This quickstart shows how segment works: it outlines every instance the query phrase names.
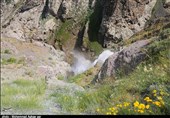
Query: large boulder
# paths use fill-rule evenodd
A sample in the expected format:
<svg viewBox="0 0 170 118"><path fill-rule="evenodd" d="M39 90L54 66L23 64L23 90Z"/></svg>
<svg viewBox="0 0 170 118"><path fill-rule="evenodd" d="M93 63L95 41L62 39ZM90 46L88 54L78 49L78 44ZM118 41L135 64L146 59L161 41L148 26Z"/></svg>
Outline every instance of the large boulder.
<svg viewBox="0 0 170 118"><path fill-rule="evenodd" d="M150 44L151 41L147 40L142 40L134 43L120 51L116 53L115 53L108 58L103 65L100 70L96 77L93 81L93 82L100 81L107 77L116 77L116 73L117 74L121 72L125 74L127 74L133 70L136 66L146 58L146 52L141 49L143 48L149 44Z"/></svg>

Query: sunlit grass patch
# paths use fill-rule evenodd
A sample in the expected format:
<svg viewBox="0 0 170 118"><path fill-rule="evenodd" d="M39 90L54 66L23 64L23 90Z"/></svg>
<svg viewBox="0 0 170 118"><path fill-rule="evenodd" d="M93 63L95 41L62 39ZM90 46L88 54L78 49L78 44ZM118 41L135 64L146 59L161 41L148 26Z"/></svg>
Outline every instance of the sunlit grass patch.
<svg viewBox="0 0 170 118"><path fill-rule="evenodd" d="M45 85L46 87L44 80L31 80L20 79L16 80L11 83L3 83L1 86L1 106L2 110L4 108L21 109L29 109L40 108L42 107L41 104L43 96L43 95L45 92Z"/></svg>
<svg viewBox="0 0 170 118"><path fill-rule="evenodd" d="M17 62L17 59L12 57L10 58L6 60L7 59L2 59L2 64L12 64Z"/></svg>
<svg viewBox="0 0 170 118"><path fill-rule="evenodd" d="M73 76L67 79L67 81L71 83L75 83L83 87L84 87L90 84L97 72L98 72L99 68L100 67L95 66L97 67L93 67L80 74Z"/></svg>

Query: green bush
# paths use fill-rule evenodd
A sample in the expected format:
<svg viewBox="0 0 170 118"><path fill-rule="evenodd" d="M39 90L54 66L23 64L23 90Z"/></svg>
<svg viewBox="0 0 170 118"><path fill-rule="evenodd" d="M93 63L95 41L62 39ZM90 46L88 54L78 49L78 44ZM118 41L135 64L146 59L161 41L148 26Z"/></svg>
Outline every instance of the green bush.
<svg viewBox="0 0 170 118"><path fill-rule="evenodd" d="M99 55L102 51L103 49L101 45L97 42L90 42L90 46L89 44L90 49L94 51L96 55Z"/></svg>
<svg viewBox="0 0 170 118"><path fill-rule="evenodd" d="M7 49L3 52L6 54L11 54L11 52Z"/></svg>
<svg viewBox="0 0 170 118"><path fill-rule="evenodd" d="M14 58L9 58L8 60L7 58L7 63L13 64L11 63L16 63L17 60Z"/></svg>
<svg viewBox="0 0 170 118"><path fill-rule="evenodd" d="M2 60L2 64L6 64L4 65L8 64L12 64L17 62L18 61L14 58L12 57L8 59L7 60L3 58Z"/></svg>

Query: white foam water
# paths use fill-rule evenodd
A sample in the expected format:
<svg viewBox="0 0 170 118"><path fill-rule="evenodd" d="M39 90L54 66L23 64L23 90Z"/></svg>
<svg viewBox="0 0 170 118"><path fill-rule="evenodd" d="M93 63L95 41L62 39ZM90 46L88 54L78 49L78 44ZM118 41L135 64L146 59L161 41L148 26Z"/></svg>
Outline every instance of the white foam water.
<svg viewBox="0 0 170 118"><path fill-rule="evenodd" d="M77 51L75 51L73 52L74 58L74 62L72 66L72 71L73 71L75 75L82 73L87 70L91 67L92 67L92 62L84 57L84 55Z"/></svg>
<svg viewBox="0 0 170 118"><path fill-rule="evenodd" d="M114 54L114 53L109 50L106 50L102 52L94 62L92 62L84 57L84 55L77 51L75 51L73 52L74 58L74 64L72 66L72 71L73 71L75 75L82 73L94 66L98 63L102 65L108 57Z"/></svg>
<svg viewBox="0 0 170 118"><path fill-rule="evenodd" d="M106 51L103 51L93 63L93 67L94 66L98 63L102 65L108 57L114 54L114 53L109 50L104 50Z"/></svg>

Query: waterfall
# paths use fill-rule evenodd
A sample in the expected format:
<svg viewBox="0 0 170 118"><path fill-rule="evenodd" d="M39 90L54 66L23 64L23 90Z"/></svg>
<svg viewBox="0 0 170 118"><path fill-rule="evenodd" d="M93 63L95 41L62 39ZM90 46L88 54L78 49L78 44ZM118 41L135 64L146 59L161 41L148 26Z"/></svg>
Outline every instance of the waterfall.
<svg viewBox="0 0 170 118"><path fill-rule="evenodd" d="M77 51L73 51L74 61L72 67L72 71L73 71L75 75L82 73L94 66L98 63L102 65L108 57L114 54L114 53L109 50L106 50L102 52L94 62L91 61L85 58L83 54Z"/></svg>
<svg viewBox="0 0 170 118"><path fill-rule="evenodd" d="M72 71L73 71L75 75L82 73L92 67L92 62L84 57L84 55L77 51L75 51L73 52L74 60L72 67Z"/></svg>
<svg viewBox="0 0 170 118"><path fill-rule="evenodd" d="M106 51L103 51L93 63L93 67L94 66L98 63L102 65L108 57L114 54L114 53L109 50L104 50Z"/></svg>

